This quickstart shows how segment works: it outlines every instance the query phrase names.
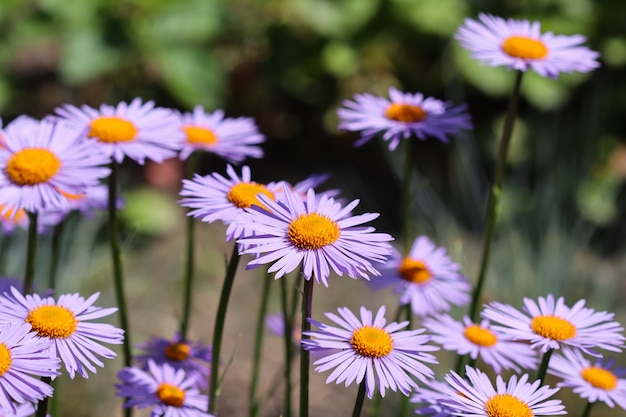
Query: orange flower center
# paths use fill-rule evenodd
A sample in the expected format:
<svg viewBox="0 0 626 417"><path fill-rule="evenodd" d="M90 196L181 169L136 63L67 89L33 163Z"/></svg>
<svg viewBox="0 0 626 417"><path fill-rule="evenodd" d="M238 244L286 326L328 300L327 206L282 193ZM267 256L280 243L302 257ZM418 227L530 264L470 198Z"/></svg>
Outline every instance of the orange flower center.
<svg viewBox="0 0 626 417"><path fill-rule="evenodd" d="M338 240L341 234L339 225L334 221L325 216L315 213L309 213L307 214L302 214L290 223L287 234L289 239L296 247L306 250L314 250L331 244Z"/></svg>
<svg viewBox="0 0 626 417"><path fill-rule="evenodd" d="M524 402L509 394L497 394L486 400L485 405L486 413L488 417L533 417L534 415L531 408Z"/></svg>
<svg viewBox="0 0 626 417"><path fill-rule="evenodd" d="M0 343L0 377L4 375L10 368L12 363L12 357L10 349L6 345L5 343Z"/></svg>
<svg viewBox="0 0 626 417"><path fill-rule="evenodd" d="M189 356L191 351L191 347L185 343L171 343L165 347L164 352L165 355L168 359L178 361L182 361L186 360Z"/></svg>
<svg viewBox="0 0 626 417"><path fill-rule="evenodd" d="M600 367L587 367L581 371L581 377L594 387L606 390L612 390L616 388L618 382L618 378L610 371Z"/></svg>
<svg viewBox="0 0 626 417"><path fill-rule="evenodd" d="M576 327L568 321L559 317L548 315L534 317L531 323L532 330L537 334L547 338L559 341L570 339L576 335Z"/></svg>
<svg viewBox="0 0 626 417"><path fill-rule="evenodd" d="M72 312L65 307L54 305L45 305L31 309L25 320L27 323L31 324L32 328L40 337L55 338L59 338L63 339L71 336L76 330L78 322Z"/></svg>
<svg viewBox="0 0 626 417"><path fill-rule="evenodd" d="M407 257L403 259L403 260L398 269L399 275L405 280L412 283L422 284L427 282L432 279L432 274L424 262L422 261Z"/></svg>
<svg viewBox="0 0 626 417"><path fill-rule="evenodd" d="M354 330L350 342L353 349L361 356L373 358L379 358L387 356L393 349L393 342L389 333L383 329L371 326L364 326Z"/></svg>
<svg viewBox="0 0 626 417"><path fill-rule="evenodd" d="M214 145L218 143L218 138L216 134L211 130L204 127L191 125L181 127L186 135L187 142L193 145Z"/></svg>
<svg viewBox="0 0 626 417"><path fill-rule="evenodd" d="M504 40L501 46L502 50L508 55L513 57L530 60L536 60L545 58L548 54L548 49L542 41L532 38L524 36L510 36Z"/></svg>
<svg viewBox="0 0 626 417"><path fill-rule="evenodd" d="M108 143L127 142L133 141L136 137L138 133L138 128L129 120L115 116L100 116L92 121L89 126L88 137L95 138L100 141Z"/></svg>
<svg viewBox="0 0 626 417"><path fill-rule="evenodd" d="M9 159L5 168L5 172L11 181L16 184L22 186L31 186L46 182L52 178L59 170L62 164L59 158L48 149L38 148L27 148L14 153Z"/></svg>
<svg viewBox="0 0 626 417"><path fill-rule="evenodd" d="M254 205L265 207L258 199L257 196L262 193L274 201L274 196L272 192L267 189L264 185L253 182L246 183L245 181L232 186L227 194L227 199L234 205L239 208L248 208Z"/></svg>
<svg viewBox="0 0 626 417"><path fill-rule="evenodd" d="M476 345L487 347L491 347L497 343L498 339L496 335L488 329L487 329L475 324L466 326L464 331L464 335L468 340Z"/></svg>
<svg viewBox="0 0 626 417"><path fill-rule="evenodd" d="M419 106L403 103L392 103L386 108L384 112L384 116L389 119L392 120L405 123L413 123L421 121L425 119L427 115L426 111Z"/></svg>
<svg viewBox="0 0 626 417"><path fill-rule="evenodd" d="M185 395L185 391L174 385L166 383L162 383L157 387L156 394L161 402L167 405L175 407L181 407L184 405Z"/></svg>

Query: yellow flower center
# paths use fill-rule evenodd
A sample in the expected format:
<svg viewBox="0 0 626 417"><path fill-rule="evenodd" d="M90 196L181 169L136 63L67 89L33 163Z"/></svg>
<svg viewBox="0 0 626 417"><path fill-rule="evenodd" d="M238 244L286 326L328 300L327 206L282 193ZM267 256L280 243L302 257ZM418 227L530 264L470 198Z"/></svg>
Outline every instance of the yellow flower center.
<svg viewBox="0 0 626 417"><path fill-rule="evenodd" d="M392 103L386 108L384 112L384 116L388 119L405 123L413 123L421 121L425 119L427 115L426 111L419 106L403 103Z"/></svg>
<svg viewBox="0 0 626 417"><path fill-rule="evenodd" d="M509 394L497 394L487 400L485 404L486 412L488 417L533 417L534 415L531 409L527 404L515 397Z"/></svg>
<svg viewBox="0 0 626 417"><path fill-rule="evenodd" d="M559 341L570 339L576 335L576 327L568 321L559 317L548 315L534 317L531 323L532 330L537 334L547 338Z"/></svg>
<svg viewBox="0 0 626 417"><path fill-rule="evenodd" d="M497 336L488 329L482 327L479 325L473 324L465 327L464 334L465 338L476 345L487 347L490 347L496 344L498 340Z"/></svg>
<svg viewBox="0 0 626 417"><path fill-rule="evenodd" d="M177 407L182 407L184 403L185 397L185 391L174 385L166 383L162 383L157 387L156 394L161 402L167 405Z"/></svg>
<svg viewBox="0 0 626 417"><path fill-rule="evenodd" d="M4 204L0 204L0 215L5 222L18 223L24 220L27 215L25 210L19 209L16 211L14 207L9 208L4 211L7 206Z"/></svg>
<svg viewBox="0 0 626 417"><path fill-rule="evenodd" d="M393 349L393 344L391 336L386 330L371 326L365 326L354 330L350 342L351 346L359 355L372 358L379 358L387 356Z"/></svg>
<svg viewBox="0 0 626 417"><path fill-rule="evenodd" d="M331 244L339 239L341 232L339 225L334 221L325 216L315 213L311 213L300 215L290 223L287 232L289 240L298 248L306 250L314 250Z"/></svg>
<svg viewBox="0 0 626 417"><path fill-rule="evenodd" d="M186 135L187 142L193 145L213 145L217 144L219 140L216 134L211 130L204 127L191 125L181 127Z"/></svg>
<svg viewBox="0 0 626 417"><path fill-rule="evenodd" d="M60 159L53 153L47 149L39 148L27 148L14 153L9 159L5 169L5 173L13 183L22 186L31 186L46 182L52 178L59 170L62 164Z"/></svg>
<svg viewBox="0 0 626 417"><path fill-rule="evenodd" d="M186 360L189 356L191 351L191 347L185 343L171 343L165 347L164 352L165 355L168 359L178 361L182 361Z"/></svg>
<svg viewBox="0 0 626 417"><path fill-rule="evenodd" d="M603 368L599 367L587 367L581 371L581 377L590 384L594 387L606 390L612 390L616 387L618 382L618 378L611 372Z"/></svg>
<svg viewBox="0 0 626 417"><path fill-rule="evenodd" d="M501 46L502 49L507 55L518 58L532 60L544 59L548 54L548 49L542 41L532 38L524 36L510 36L504 40Z"/></svg>
<svg viewBox="0 0 626 417"><path fill-rule="evenodd" d="M242 182L236 184L231 187L227 194L228 201L239 208L248 208L254 205L265 207L258 199L257 196L262 193L274 201L274 196L272 192L267 189L264 185L253 182Z"/></svg>
<svg viewBox="0 0 626 417"><path fill-rule="evenodd" d="M12 363L12 357L10 349L6 345L5 343L0 343L0 377L4 375L10 368Z"/></svg>
<svg viewBox="0 0 626 417"><path fill-rule="evenodd" d="M131 121L115 116L102 116L95 119L90 123L89 128L88 137L95 138L100 141L108 143L125 142L133 141L136 137L138 133L138 129Z"/></svg>
<svg viewBox="0 0 626 417"><path fill-rule="evenodd" d="M40 337L57 338L65 338L69 337L75 332L78 322L72 312L65 307L53 305L44 305L31 310L25 320L27 323L31 324L33 331L37 332Z"/></svg>
<svg viewBox="0 0 626 417"><path fill-rule="evenodd" d="M403 259L403 260L398 269L399 275L405 280L409 282L421 284L427 282L432 279L432 275L426 264L422 261L407 257Z"/></svg>

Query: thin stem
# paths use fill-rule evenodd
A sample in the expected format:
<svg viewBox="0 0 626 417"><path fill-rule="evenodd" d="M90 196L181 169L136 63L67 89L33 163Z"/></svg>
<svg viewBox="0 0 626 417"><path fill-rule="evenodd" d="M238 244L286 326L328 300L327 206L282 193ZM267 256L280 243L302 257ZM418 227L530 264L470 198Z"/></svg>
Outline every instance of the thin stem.
<svg viewBox="0 0 626 417"><path fill-rule="evenodd" d="M26 262L24 280L24 294L30 294L32 291L35 273L37 242L38 235L37 230L37 221L38 217L37 213L29 213L28 214L29 219L28 238L27 245Z"/></svg>
<svg viewBox="0 0 626 417"><path fill-rule="evenodd" d="M252 373L249 396L249 417L256 417L259 412L259 403L256 397L259 376L265 327L265 319L270 292L270 285L272 280L272 276L270 273L266 273L262 291L261 302L259 309L256 325L253 358L253 364Z"/></svg>
<svg viewBox="0 0 626 417"><path fill-rule="evenodd" d="M44 397L38 404L35 416L38 417L45 417L47 414L48 402L50 397ZM43 377L42 376L41 381L50 385L52 380L51 377Z"/></svg>
<svg viewBox="0 0 626 417"><path fill-rule="evenodd" d="M290 310L288 306L287 283L286 277L281 280L281 297L284 325L284 334L283 336L285 352L285 370L284 374L285 382L284 404L283 417L291 417L291 401L292 389L291 378L292 371L291 364L291 358L293 354L294 347L293 342L293 323Z"/></svg>
<svg viewBox="0 0 626 417"><path fill-rule="evenodd" d="M520 90L523 72L518 71L512 93L509 102L502 133L496 166L494 183L488 198L486 214L486 218L487 224L483 242L481 259L479 272L476 286L473 293L469 315L473 321L477 321L478 308L489 262L490 250L496 223L498 206L501 195L507 159L508 150L511 138L519 100Z"/></svg>
<svg viewBox="0 0 626 417"><path fill-rule="evenodd" d="M352 417L359 417L361 414L361 412L364 401L366 389L366 381L364 378L363 381L360 383L358 392L353 410Z"/></svg>
<svg viewBox="0 0 626 417"><path fill-rule="evenodd" d="M554 350L555 349L550 349L544 353L538 372L537 377L536 379L540 381L540 384L542 384L547 372L549 362L551 357Z"/></svg>
<svg viewBox="0 0 626 417"><path fill-rule="evenodd" d="M187 338L190 317L192 304L192 293L194 273L195 255L194 257L195 237L195 218L191 216L188 216L186 226L186 248L185 252L186 258L185 264L184 279L183 308L183 315L181 323L180 332L181 340L186 340Z"/></svg>
<svg viewBox="0 0 626 417"><path fill-rule="evenodd" d="M594 403L589 401L588 401L582 414L581 417L589 417L590 415L591 409Z"/></svg>
<svg viewBox="0 0 626 417"><path fill-rule="evenodd" d="M63 233L66 223L67 219L63 219L61 222L54 227L51 244L50 260L48 282L48 288L54 290L56 287L56 279L58 270L58 266L61 254L61 241Z"/></svg>
<svg viewBox="0 0 626 417"><path fill-rule="evenodd" d="M300 376L300 417L308 417L309 405L309 399L308 395L309 387L309 375L310 371L309 367L310 359L310 352L305 349L301 349ZM309 331L311 326L308 320L311 316L312 308L312 301L314 280L312 277L309 279L304 281L304 286L302 306L302 324L301 328L302 332L302 341L309 339L311 337L304 333Z"/></svg>
<svg viewBox="0 0 626 417"><path fill-rule="evenodd" d="M208 410L209 414L215 415L216 405L216 401L219 389L218 382L219 365L220 361L221 346L225 321L226 313L231 292L240 257L237 244L235 243L233 249L227 268L217 311L213 336L213 345L211 366L210 383Z"/></svg>
<svg viewBox="0 0 626 417"><path fill-rule="evenodd" d="M124 361L125 366L129 367L132 363L131 344L131 334L128 320L126 298L124 288L124 280L120 239L119 230L117 219L117 209L116 205L118 182L118 165L115 163L111 163L111 173L109 177L109 193L108 197L109 235L111 250L114 284L120 322L121 327L124 331L124 341L123 345Z"/></svg>
<svg viewBox="0 0 626 417"><path fill-rule="evenodd" d="M7 274L7 261L6 263L8 253L11 246L12 234L6 234L0 237L0 275L4 275Z"/></svg>
<svg viewBox="0 0 626 417"><path fill-rule="evenodd" d="M405 256L409 252L413 233L412 228L412 203L411 186L413 162L412 156L413 152L413 138L409 138L403 141L405 145L404 149L405 155L403 171L403 224L404 252Z"/></svg>

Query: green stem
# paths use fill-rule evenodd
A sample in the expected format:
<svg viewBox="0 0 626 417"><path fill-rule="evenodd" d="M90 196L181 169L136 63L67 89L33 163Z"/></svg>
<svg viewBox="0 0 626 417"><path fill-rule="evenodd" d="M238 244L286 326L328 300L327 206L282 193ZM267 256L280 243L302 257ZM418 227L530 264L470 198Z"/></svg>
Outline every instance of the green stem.
<svg viewBox="0 0 626 417"><path fill-rule="evenodd" d="M353 410L352 417L358 417L360 416L364 401L366 389L366 381L364 378L363 381L360 383L358 392L357 396Z"/></svg>
<svg viewBox="0 0 626 417"><path fill-rule="evenodd" d="M590 415L591 409L594 403L589 401L588 401L581 417L589 417Z"/></svg>
<svg viewBox="0 0 626 417"><path fill-rule="evenodd" d="M284 334L283 336L285 352L285 370L284 374L285 382L284 404L283 417L291 417L291 399L292 391L291 376L292 372L291 365L291 359L293 355L294 346L293 333L293 323L290 310L288 306L287 283L286 277L281 280L281 297L284 325Z"/></svg>
<svg viewBox="0 0 626 417"><path fill-rule="evenodd" d="M498 205L501 195L507 159L508 150L513 130L514 123L516 116L520 93L520 89L523 73L524 72L518 71L512 93L509 102L502 133L496 166L494 183L488 198L486 214L487 224L483 242L480 266L477 283L473 293L469 315L474 322L478 319L478 309L488 266L491 245L494 233L497 216Z"/></svg>
<svg viewBox="0 0 626 417"><path fill-rule="evenodd" d="M194 269L195 225L195 219L191 216L187 216L186 233L186 248L185 252L186 256L184 276L183 312L180 330L180 336L183 341L187 339L188 329L192 303L192 293L194 273Z"/></svg>
<svg viewBox="0 0 626 417"><path fill-rule="evenodd" d="M270 273L266 273L262 291L261 302L257 318L255 334L255 338L253 356L253 366L252 373L249 396L249 417L256 417L259 412L259 403L257 400L256 395L260 370L265 324L265 319L270 292L270 285L272 280L272 276Z"/></svg>
<svg viewBox="0 0 626 417"><path fill-rule="evenodd" d="M38 417L46 417L47 413L48 402L50 397L46 397L44 398L38 402L37 408L35 416ZM42 376L41 381L50 385L52 381L51 377L43 377Z"/></svg>
<svg viewBox="0 0 626 417"><path fill-rule="evenodd" d="M308 417L309 405L309 375L310 371L309 367L310 359L310 352L305 349L301 349L300 376L300 417ZM314 279L312 277L309 279L304 281L304 285L302 307L302 324L301 328L302 334L302 340L310 339L310 336L304 334L310 330L311 326L308 320L311 316Z"/></svg>
<svg viewBox="0 0 626 417"><path fill-rule="evenodd" d="M405 154L403 173L403 221L404 255L408 254L411 246L413 233L412 228L412 203L411 186L413 162L412 156L413 150L413 138L409 138L402 141L406 144L404 148Z"/></svg>
<svg viewBox="0 0 626 417"><path fill-rule="evenodd" d="M213 336L213 344L209 394L208 413L215 415L216 405L219 388L218 383L219 366L222 340L226 314L229 300L240 257L238 250L238 246L235 242L233 249L227 268L217 311Z"/></svg>
<svg viewBox="0 0 626 417"><path fill-rule="evenodd" d="M537 377L536 379L540 381L541 383L542 384L547 372L548 367L550 359L554 350L555 349L550 349L544 353L538 372Z"/></svg>
<svg viewBox="0 0 626 417"><path fill-rule="evenodd" d="M38 214L29 212L28 215L29 219L28 238L27 245L26 262L24 280L24 294L30 294L32 291L34 279L36 262L37 240L38 236L37 229L37 224Z"/></svg>
<svg viewBox="0 0 626 417"><path fill-rule="evenodd" d="M7 275L7 261L6 263L8 253L11 246L12 234L7 234L0 237L0 275Z"/></svg>
<svg viewBox="0 0 626 417"><path fill-rule="evenodd" d="M54 290L56 287L56 279L58 270L58 266L61 254L61 241L63 233L66 223L66 218L59 223L59 224L54 227L51 244L51 249L49 271L48 284L48 288Z"/></svg>

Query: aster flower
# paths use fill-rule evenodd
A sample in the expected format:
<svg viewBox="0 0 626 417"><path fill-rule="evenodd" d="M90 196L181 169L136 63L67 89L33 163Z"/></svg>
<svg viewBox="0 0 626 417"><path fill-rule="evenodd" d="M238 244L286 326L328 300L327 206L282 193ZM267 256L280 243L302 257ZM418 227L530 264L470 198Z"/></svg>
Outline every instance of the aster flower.
<svg viewBox="0 0 626 417"><path fill-rule="evenodd" d="M598 359L593 364L578 351L563 351L563 355L556 354L552 356L548 372L562 379L556 386L572 388L573 392L592 403L602 401L612 408L617 404L621 409L626 409L626 368L620 367L614 368L615 360Z"/></svg>
<svg viewBox="0 0 626 417"><path fill-rule="evenodd" d="M491 303L485 306L482 316L501 325L492 325L493 329L503 332L517 340L526 340L530 342L533 349L539 349L544 353L551 349L559 349L563 347L580 349L597 357L596 348L620 352L624 345L623 327L613 320L615 314L604 311L598 312L585 307L585 300L581 299L570 308L565 305L563 296L556 300L551 294L546 297L539 297L538 302L524 297L524 312L519 311L511 306L496 302Z"/></svg>
<svg viewBox="0 0 626 417"><path fill-rule="evenodd" d="M160 416L169 417L207 417L212 415L205 412L207 404L207 397L194 388L196 382L194 377L189 377L183 369L176 369L166 363L159 365L149 359L146 371L135 367L127 367L118 373L121 383L116 385L118 397L129 398L124 407L135 407L140 408L152 407L150 417Z"/></svg>
<svg viewBox="0 0 626 417"><path fill-rule="evenodd" d="M560 400L547 400L560 389L547 386L540 386L540 381L529 383L527 373L519 378L515 374L505 383L502 377L498 374L495 389L486 374L467 365L466 370L467 381L454 372L447 374L445 379L455 392L446 399L442 399L441 403L455 410L454 415L459 415L471 417L516 416L537 416L560 415L567 414Z"/></svg>
<svg viewBox="0 0 626 417"><path fill-rule="evenodd" d="M242 166L241 177L236 173L232 166L228 164L227 169L228 179L218 173L214 173L206 176L195 175L193 180L182 180L183 188L180 195L186 197L178 202L183 207L194 208L187 215L198 218L202 221L210 223L220 220L227 224L227 241L243 236L245 231L242 223L235 220L246 215L245 209L253 205L263 205L258 198L258 194L263 194L272 199L276 198L273 191L265 185L252 181L249 166Z"/></svg>
<svg viewBox="0 0 626 417"><path fill-rule="evenodd" d="M473 323L468 316L464 316L462 322L455 321L452 317L444 314L436 318L432 317L425 318L421 324L433 334L432 339L446 350L455 352L461 355L469 355L474 361L479 357L499 374L504 369L512 369L519 373L521 369L536 369L538 362L536 352L526 344L508 340L506 334L491 329L488 320L483 320L478 324Z"/></svg>
<svg viewBox="0 0 626 417"><path fill-rule="evenodd" d="M455 37L465 49L470 51L472 57L489 66L505 66L511 69L523 71L533 70L541 76L555 78L562 72L588 72L598 67L598 53L580 45L587 39L581 35L568 36L562 35L555 35L551 32L541 33L540 23L526 20L505 19L482 13L478 15L479 22L468 18L459 29Z"/></svg>
<svg viewBox="0 0 626 417"><path fill-rule="evenodd" d="M360 383L365 379L367 396L371 399L377 388L383 398L387 388L408 395L411 390L417 387L414 377L425 383L435 374L424 362L434 364L438 363L435 357L427 352L436 351L437 347L426 344L431 337L422 334L426 329L399 331L409 325L408 321L386 324L385 307L381 306L374 317L371 311L361 307L359 318L347 308L338 308L339 315L325 313L326 317L341 327L331 326L309 319L310 323L320 329L316 331L303 332L313 338L302 340L303 349L326 355L314 362L316 372L322 372L335 368L325 383L334 381L338 384L344 382L346 387L353 382Z"/></svg>
<svg viewBox="0 0 626 417"><path fill-rule="evenodd" d="M399 294L399 301L401 305L411 304L412 312L418 316L424 316L450 310L451 305L464 306L470 301L471 285L465 276L461 274L459 265L451 260L444 247L438 247L425 236L420 236L413 243L408 255L404 257L394 249L392 255L384 266L380 268L381 277L370 282L371 288L378 289L392 287L395 293Z"/></svg>
<svg viewBox="0 0 626 417"><path fill-rule="evenodd" d="M317 198L313 189L308 190L306 201L302 200L297 193L283 186L284 202L274 201L263 194L257 195L264 207L251 206L248 210L246 229L254 236L240 238L237 243L250 246L242 252L259 256L247 264L249 268L273 262L267 272L276 272L277 279L293 270L302 263L304 276L308 281L313 275L317 282L328 286L327 280L331 269L338 275L346 274L352 278L362 277L369 280L369 274L380 275L371 262L383 263L392 248L387 242L393 239L390 235L382 233L374 233L374 227L356 227L379 217L378 213L367 213L355 216L350 216L351 211L357 206L358 199L344 207L327 196Z"/></svg>
<svg viewBox="0 0 626 417"><path fill-rule="evenodd" d="M210 346L205 346L200 343L194 343L181 339L180 335L176 335L173 339L167 339L154 336L148 341L136 347L145 353L136 356L136 360L139 367L144 370L148 371L148 362L152 361L157 365L167 364L176 369L183 369L188 377L196 379L196 385L203 389L208 388L208 379L212 354L212 350Z"/></svg>
<svg viewBox="0 0 626 417"><path fill-rule="evenodd" d="M393 87L389 88L389 99L372 95L367 93L355 95L354 101L347 100L343 102L344 108L338 109L338 114L341 120L339 128L345 130L361 132L361 139L354 144L359 147L381 132L382 138L389 143L389 149L394 151L402 140L414 136L421 140L425 140L429 136L434 137L445 143L448 143L448 136L457 134L461 129L471 129L472 125L470 118L466 111L466 106L451 107L451 104L431 97L425 97L420 93L404 93Z"/></svg>
<svg viewBox="0 0 626 417"><path fill-rule="evenodd" d="M26 323L4 323L0 328L0 408L16 413L16 404L28 402L37 402L52 395L53 389L49 384L41 381L38 377L53 377L58 376L59 360L51 354L51 344L49 340L38 338L31 330L31 326Z"/></svg>
<svg viewBox="0 0 626 417"><path fill-rule="evenodd" d="M11 207L7 207L5 203L0 206L0 230L2 231L2 235L8 235L13 233L16 228L27 229L29 222L27 213L24 209L20 209L16 210Z"/></svg>
<svg viewBox="0 0 626 417"><path fill-rule="evenodd" d="M141 98L136 98L129 103L121 102L115 106L102 104L98 110L85 105L79 108L67 104L55 110L56 114L77 130L83 138L90 138L110 158L119 164L126 156L142 165L146 158L160 163L167 158L174 157L182 145L183 136L176 113L169 109L156 107L153 101L142 103Z"/></svg>
<svg viewBox="0 0 626 417"><path fill-rule="evenodd" d="M88 187L98 184L99 180L109 174L109 169L101 166L108 163L108 157L94 150L91 144L84 142L76 133L65 124L45 120L38 122L31 119L22 118L11 123L2 134L6 136L6 147L0 147L0 211L5 213L11 209L16 215L21 208L32 213L61 206L66 202L66 193L81 193Z"/></svg>
<svg viewBox="0 0 626 417"><path fill-rule="evenodd" d="M86 299L77 294L66 294L59 296L57 302L51 297L43 297L37 294L23 295L13 286L10 293L5 293L0 296L0 322L25 322L31 324L33 333L52 342L52 348L54 352L61 360L71 379L76 373L88 379L87 369L95 374L96 369L93 365L103 367L103 363L95 355L110 359L116 356L115 352L105 347L100 343L121 344L123 340L123 331L109 324L101 323L91 323L90 320L107 316L115 312L117 308L101 308L92 306L99 296L98 292Z"/></svg>
<svg viewBox="0 0 626 417"><path fill-rule="evenodd" d="M265 142L265 138L258 130L253 119L244 117L234 118L225 118L223 110L217 110L211 114L206 112L202 106L196 106L192 113L185 113L180 116L180 129L184 132L185 140L180 153L180 158L184 160L195 150L204 150L215 154L232 163L241 163L246 157L257 158L263 158L263 152L261 148L255 145Z"/></svg>

